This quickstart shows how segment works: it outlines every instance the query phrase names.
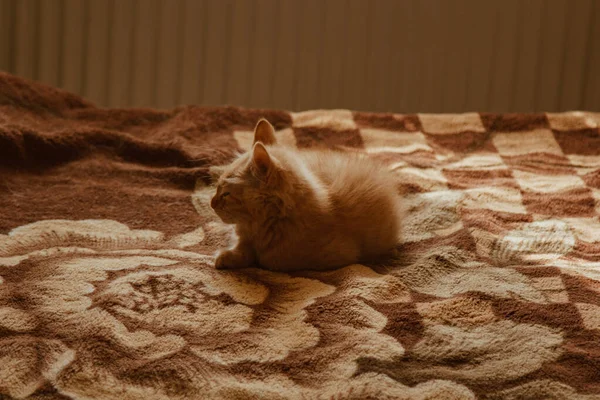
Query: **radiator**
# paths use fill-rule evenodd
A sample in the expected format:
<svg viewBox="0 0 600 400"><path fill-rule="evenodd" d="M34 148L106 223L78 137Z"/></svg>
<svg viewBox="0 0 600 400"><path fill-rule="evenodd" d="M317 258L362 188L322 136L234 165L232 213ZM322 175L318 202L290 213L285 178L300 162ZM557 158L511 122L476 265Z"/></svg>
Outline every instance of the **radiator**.
<svg viewBox="0 0 600 400"><path fill-rule="evenodd" d="M233 105L300 110L314 108L345 108L377 111L408 112L519 111L600 110L600 0L192 0L0 0L0 69L76 92L103 107L171 107L182 104Z"/></svg>

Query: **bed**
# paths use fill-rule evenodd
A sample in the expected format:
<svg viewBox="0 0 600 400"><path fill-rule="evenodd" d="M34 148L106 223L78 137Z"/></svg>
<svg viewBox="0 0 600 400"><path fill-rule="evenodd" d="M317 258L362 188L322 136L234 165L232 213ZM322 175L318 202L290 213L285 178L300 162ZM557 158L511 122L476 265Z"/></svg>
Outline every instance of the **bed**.
<svg viewBox="0 0 600 400"><path fill-rule="evenodd" d="M220 107L187 106L169 110L99 108L72 94L0 72L0 397L42 399L326 399L498 399L591 399L600 397L600 114L581 112L554 114L394 114L325 110L297 112ZM398 188L408 209L397 259L377 265L352 265L334 271L285 274L256 269L221 271L213 269L214 251L228 243L230 230L209 210L213 166L223 165L251 145L253 125L263 116L276 126L279 141L300 148L321 146L342 151L358 151L385 162L398 178Z"/></svg>

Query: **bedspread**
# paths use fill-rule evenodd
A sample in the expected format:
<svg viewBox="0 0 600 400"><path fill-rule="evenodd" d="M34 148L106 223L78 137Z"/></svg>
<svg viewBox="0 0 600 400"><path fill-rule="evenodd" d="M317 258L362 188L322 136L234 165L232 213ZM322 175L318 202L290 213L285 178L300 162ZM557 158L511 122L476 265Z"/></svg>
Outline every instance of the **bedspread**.
<svg viewBox="0 0 600 400"><path fill-rule="evenodd" d="M394 114L325 110L298 112L190 106L167 110L97 108L75 95L0 73L0 397L43 399L253 399L418 399L521 398L591 399L600 397L600 114L577 112L558 114ZM393 171L407 209L398 258L376 265L353 265L327 272L274 273L262 270L218 271L213 268L215 250L228 243L230 228L220 223L207 205L212 192L210 167L224 164L251 145L253 126L261 116L272 121L280 142L300 148L318 147L361 152L382 161Z"/></svg>

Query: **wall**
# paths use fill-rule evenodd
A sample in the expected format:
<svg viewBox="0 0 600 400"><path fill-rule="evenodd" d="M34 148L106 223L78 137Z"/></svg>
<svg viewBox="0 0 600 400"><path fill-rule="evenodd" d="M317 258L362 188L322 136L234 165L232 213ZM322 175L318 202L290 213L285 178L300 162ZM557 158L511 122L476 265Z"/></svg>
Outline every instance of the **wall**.
<svg viewBox="0 0 600 400"><path fill-rule="evenodd" d="M292 109L335 108L404 112L517 111L600 110L600 0L199 0L0 0L0 68L79 93L101 105L169 107L180 104L225 104Z"/></svg>

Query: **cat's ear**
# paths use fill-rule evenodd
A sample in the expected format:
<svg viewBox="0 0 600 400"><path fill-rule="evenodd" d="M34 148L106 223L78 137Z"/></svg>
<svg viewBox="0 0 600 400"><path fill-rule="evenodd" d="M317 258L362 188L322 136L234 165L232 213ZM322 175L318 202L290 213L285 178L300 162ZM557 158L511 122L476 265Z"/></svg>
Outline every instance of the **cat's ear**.
<svg viewBox="0 0 600 400"><path fill-rule="evenodd" d="M254 144L252 151L252 160L253 166L255 170L258 174L262 176L266 176L273 167L273 161L265 146L260 141Z"/></svg>
<svg viewBox="0 0 600 400"><path fill-rule="evenodd" d="M257 124L254 131L254 144L261 141L265 145L272 145L276 144L275 131L273 126L265 119L260 119Z"/></svg>

